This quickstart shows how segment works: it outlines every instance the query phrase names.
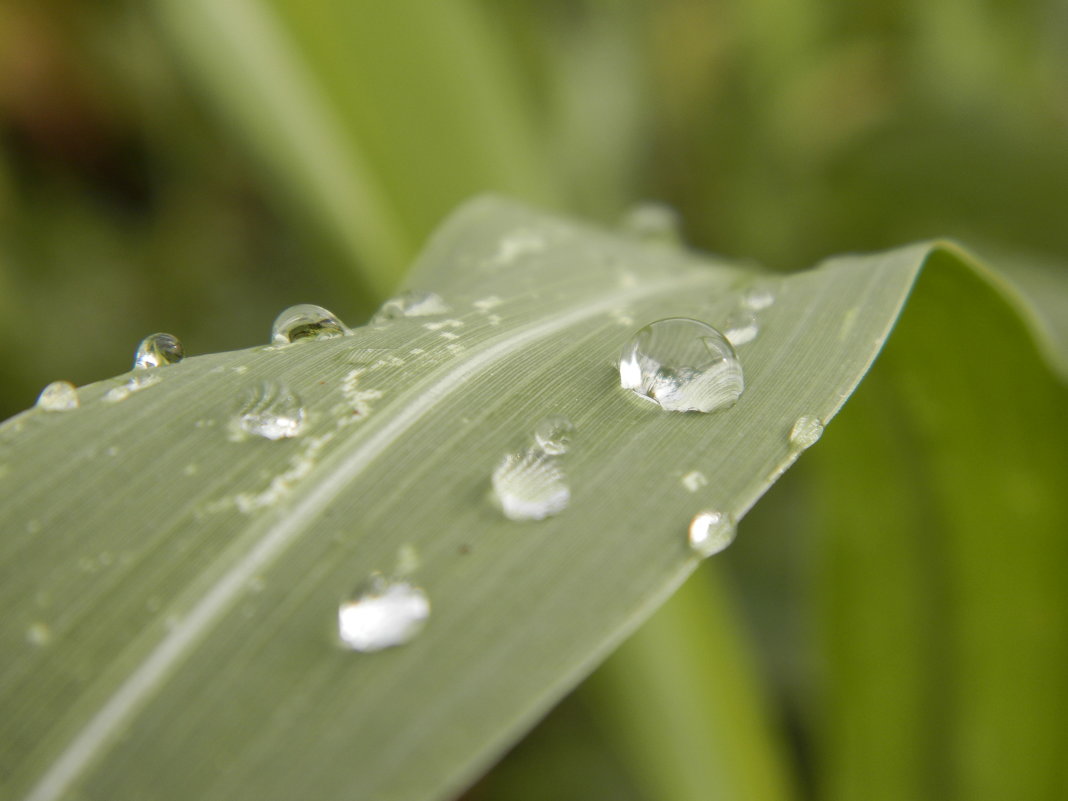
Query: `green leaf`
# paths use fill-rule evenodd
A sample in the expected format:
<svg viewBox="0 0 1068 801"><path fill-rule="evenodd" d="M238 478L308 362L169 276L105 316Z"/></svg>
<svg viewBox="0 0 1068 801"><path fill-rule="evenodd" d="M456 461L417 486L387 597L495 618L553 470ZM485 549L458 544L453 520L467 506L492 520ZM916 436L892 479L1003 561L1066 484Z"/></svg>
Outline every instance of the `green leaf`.
<svg viewBox="0 0 1068 801"><path fill-rule="evenodd" d="M442 798L459 790L643 620L699 564L685 538L692 515L709 507L739 519L796 458L787 435L802 414L830 420L864 375L889 332L931 246L918 245L875 256L834 258L815 270L783 279L541 215L498 200L465 205L435 236L413 273L413 286L441 293L451 312L363 327L345 337L195 357L147 374L160 380L110 403L129 375L81 388L81 409L67 412L27 411L0 428L0 478L6 519L3 558L0 696L4 795L38 801L66 796L225 799ZM760 336L740 348L748 388L734 409L708 415L667 413L621 389L613 363L623 340L645 321L687 315L722 325L754 286L773 292L775 303L759 312ZM372 654L348 653L336 644L336 606L372 571L391 572L410 548L421 558L411 579L427 590L433 611L425 632L404 647ZM543 522L508 521L486 500L490 473L504 454L524 446L539 419L564 414L577 426L574 447L561 458L571 490L570 507ZM282 382L303 399L307 427L294 439L232 441L227 429L243 393L265 381Z"/></svg>

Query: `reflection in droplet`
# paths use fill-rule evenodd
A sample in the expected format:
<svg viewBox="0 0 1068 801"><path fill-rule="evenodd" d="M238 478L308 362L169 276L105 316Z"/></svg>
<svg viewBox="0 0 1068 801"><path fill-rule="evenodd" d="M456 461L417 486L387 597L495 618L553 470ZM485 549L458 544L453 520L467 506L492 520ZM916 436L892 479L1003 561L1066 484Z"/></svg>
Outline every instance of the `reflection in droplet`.
<svg viewBox="0 0 1068 801"><path fill-rule="evenodd" d="M351 332L337 317L327 310L319 306L308 304L298 304L285 309L278 315L273 324L271 337L273 345L283 345L305 339L325 339L347 335Z"/></svg>
<svg viewBox="0 0 1068 801"><path fill-rule="evenodd" d="M450 308L438 294L424 291L410 290L388 300L384 302L372 319L372 323L381 323L405 317L419 317L445 314L449 312Z"/></svg>
<svg viewBox="0 0 1068 801"><path fill-rule="evenodd" d="M666 318L641 328L624 346L619 359L620 380L623 387L656 402L665 410L709 412L734 405L744 388L742 368L731 344L719 331L704 323L686 318Z"/></svg>
<svg viewBox="0 0 1068 801"><path fill-rule="evenodd" d="M570 491L563 471L555 458L538 449L530 449L515 453L509 453L502 459L493 472L491 479L494 500L507 518L517 521L538 520L557 514L566 508L570 500Z"/></svg>
<svg viewBox="0 0 1068 801"><path fill-rule="evenodd" d="M305 413L300 400L286 385L275 381L265 381L246 392L242 400L242 404L231 426L232 439L243 439L242 432L272 440L291 438L299 435L304 425Z"/></svg>
<svg viewBox="0 0 1068 801"><path fill-rule="evenodd" d="M810 447L822 437L824 427L819 417L809 416L802 416L797 419L792 428L789 435L790 446L798 450L803 450Z"/></svg>
<svg viewBox="0 0 1068 801"><path fill-rule="evenodd" d="M688 534L689 543L692 549L704 558L722 551L733 542L736 534L736 529L730 517L718 511L712 510L705 510L694 516L689 527Z"/></svg>
<svg viewBox="0 0 1068 801"><path fill-rule="evenodd" d="M430 601L423 590L405 581L390 581L380 574L374 574L354 598L341 604L338 611L338 632L340 641L345 648L362 652L372 652L408 643L421 631L430 614Z"/></svg>
<svg viewBox="0 0 1068 801"><path fill-rule="evenodd" d="M136 351L133 369L146 369L176 364L184 358L184 348L176 336L166 333L156 333L144 338L140 343Z"/></svg>
<svg viewBox="0 0 1068 801"><path fill-rule="evenodd" d="M568 418L561 416L553 416L544 419L537 424L534 433L534 438L537 445L544 453L551 455L560 455L565 453L569 450L574 431L574 426Z"/></svg>
<svg viewBox="0 0 1068 801"><path fill-rule="evenodd" d="M79 399L77 389L72 383L65 381L57 381L51 383L44 388L37 399L36 406L42 410L56 412L73 410L79 408Z"/></svg>

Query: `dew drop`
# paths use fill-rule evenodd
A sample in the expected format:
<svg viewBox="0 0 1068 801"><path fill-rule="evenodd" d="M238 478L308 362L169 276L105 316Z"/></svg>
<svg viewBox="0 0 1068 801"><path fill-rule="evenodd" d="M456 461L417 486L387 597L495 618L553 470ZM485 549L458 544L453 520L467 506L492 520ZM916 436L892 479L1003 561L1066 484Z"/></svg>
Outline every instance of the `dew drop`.
<svg viewBox="0 0 1068 801"><path fill-rule="evenodd" d="M352 599L340 604L338 612L338 634L343 647L360 652L372 652L408 643L421 631L430 613L430 601L423 590L405 581L390 581L380 574L373 574L365 586Z"/></svg>
<svg viewBox="0 0 1068 801"><path fill-rule="evenodd" d="M574 432L574 425L568 418L560 416L553 416L544 419L537 424L534 433L534 439L539 449L546 454L555 456L564 454L569 450Z"/></svg>
<svg viewBox="0 0 1068 801"><path fill-rule="evenodd" d="M802 416L797 419L792 428L789 435L789 442L792 448L799 450L804 450L810 447L820 439L824 430L824 426L819 418L812 416Z"/></svg>
<svg viewBox="0 0 1068 801"><path fill-rule="evenodd" d="M620 226L623 230L646 241L677 244L682 241L680 216L677 211L668 205L656 202L645 202L634 206L624 216Z"/></svg>
<svg viewBox="0 0 1068 801"><path fill-rule="evenodd" d="M699 471L690 471L681 477L681 482L686 489L692 493L708 484L708 479L704 474Z"/></svg>
<svg viewBox="0 0 1068 801"><path fill-rule="evenodd" d="M719 331L704 323L686 318L667 318L643 327L623 346L618 365L622 387L656 402L665 410L709 412L734 405L744 388L742 368L731 344Z"/></svg>
<svg viewBox="0 0 1068 801"><path fill-rule="evenodd" d="M730 517L718 511L712 510L705 510L694 516L689 527L688 536L690 547L702 557L707 557L722 551L732 543L736 534L736 529Z"/></svg>
<svg viewBox="0 0 1068 801"><path fill-rule="evenodd" d="M410 290L386 301L382 305L372 318L372 323L378 324L406 317L420 317L447 314L451 309L437 293L415 290Z"/></svg>
<svg viewBox="0 0 1068 801"><path fill-rule="evenodd" d="M305 339L327 339L346 335L351 332L337 317L327 310L319 306L308 304L299 304L287 308L278 315L273 324L271 337L273 345L283 345Z"/></svg>
<svg viewBox="0 0 1068 801"><path fill-rule="evenodd" d="M724 328L724 334L733 347L738 347L755 339L759 333L759 327L755 316L748 312L736 312L727 319Z"/></svg>
<svg viewBox="0 0 1068 801"><path fill-rule="evenodd" d="M142 339L136 351L133 369L146 369L176 364L184 358L184 349L177 337L167 333L156 333Z"/></svg>
<svg viewBox="0 0 1068 801"><path fill-rule="evenodd" d="M231 439L238 440L243 439L245 434L249 434L271 440L276 440L295 437L300 434L304 424L305 413L300 400L285 384L272 381L266 381L245 393L241 406L231 425Z"/></svg>
<svg viewBox="0 0 1068 801"><path fill-rule="evenodd" d="M36 406L42 410L56 412L73 410L79 408L79 399L77 389L72 383L65 381L57 381L51 383L44 388L37 399Z"/></svg>
<svg viewBox="0 0 1068 801"><path fill-rule="evenodd" d="M758 311L771 306L775 300L774 294L768 289L764 287L752 287L745 292L742 296L741 302L744 307L754 311Z"/></svg>
<svg viewBox="0 0 1068 801"><path fill-rule="evenodd" d="M570 500L570 492L565 475L555 458L538 449L530 449L505 455L493 472L491 479L494 500L507 518L518 521L539 520L557 514L566 508Z"/></svg>

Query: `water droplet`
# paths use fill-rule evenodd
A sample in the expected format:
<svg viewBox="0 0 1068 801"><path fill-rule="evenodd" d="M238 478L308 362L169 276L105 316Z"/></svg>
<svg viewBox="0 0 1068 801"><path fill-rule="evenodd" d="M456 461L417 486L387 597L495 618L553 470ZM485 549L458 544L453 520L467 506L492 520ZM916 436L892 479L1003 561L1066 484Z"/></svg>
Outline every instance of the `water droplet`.
<svg viewBox="0 0 1068 801"><path fill-rule="evenodd" d="M688 533L689 543L692 549L704 558L722 551L732 543L736 534L736 529L730 517L718 511L712 510L706 510L695 515L691 522Z"/></svg>
<svg viewBox="0 0 1068 801"><path fill-rule="evenodd" d="M41 392L36 402L36 406L42 410L56 412L73 410L79 408L79 399L77 389L72 383L65 381L57 381L49 384Z"/></svg>
<svg viewBox="0 0 1068 801"><path fill-rule="evenodd" d="M327 339L346 335L351 332L337 317L327 310L319 306L308 304L298 304L285 309L278 315L273 324L271 337L273 345L283 345L305 339Z"/></svg>
<svg viewBox="0 0 1068 801"><path fill-rule="evenodd" d="M380 574L373 574L363 589L351 600L340 605L338 612L338 632L342 644L349 649L362 652L371 652L408 643L421 631L430 613L429 599L422 589L403 581L390 581Z"/></svg>
<svg viewBox="0 0 1068 801"><path fill-rule="evenodd" d="M797 419L792 428L789 435L789 441L792 448L799 450L804 450L810 447L822 437L824 426L819 418L812 416L802 416Z"/></svg>
<svg viewBox="0 0 1068 801"><path fill-rule="evenodd" d="M537 445L545 454L554 455L561 455L569 451L574 431L574 426L570 420L560 415L546 418L539 422L534 431L534 438Z"/></svg>
<svg viewBox="0 0 1068 801"><path fill-rule="evenodd" d="M111 388L104 396L104 402L114 403L122 401L129 397L131 394L160 383L161 379L158 374L143 374L145 375L135 376L125 383Z"/></svg>
<svg viewBox="0 0 1068 801"><path fill-rule="evenodd" d="M27 628L26 635L27 642L38 647L47 645L52 639L52 632L49 626L42 622L35 622Z"/></svg>
<svg viewBox="0 0 1068 801"><path fill-rule="evenodd" d="M300 400L286 385L272 381L266 381L246 392L240 409L232 422L231 431L231 438L237 440L243 439L245 433L271 440L290 438L299 435L304 425L305 413Z"/></svg>
<svg viewBox="0 0 1068 801"><path fill-rule="evenodd" d="M372 323L381 323L405 317L419 317L446 314L451 309L437 293L412 290L385 301L372 318Z"/></svg>
<svg viewBox="0 0 1068 801"><path fill-rule="evenodd" d="M142 339L136 351L133 369L146 369L170 365L180 362L184 357L184 349L177 337L167 333L156 333Z"/></svg>
<svg viewBox="0 0 1068 801"><path fill-rule="evenodd" d="M656 402L665 410L709 412L734 405L744 388L742 369L731 343L718 331L705 323L686 318L667 318L643 327L625 344L619 359L620 380L623 387Z"/></svg>
<svg viewBox="0 0 1068 801"><path fill-rule="evenodd" d="M635 206L626 213L621 223L622 229L644 240L673 244L677 244L682 241L680 216L676 210L666 204L655 202L645 202Z"/></svg>
<svg viewBox="0 0 1068 801"><path fill-rule="evenodd" d="M521 452L507 454L496 467L491 477L494 499L506 517L515 521L538 520L557 514L567 507L570 500L570 492L565 476L556 459L540 450L529 449Z"/></svg>
<svg viewBox="0 0 1068 801"><path fill-rule="evenodd" d="M723 333L733 346L737 347L750 342L756 338L759 333L759 327L755 316L748 312L737 312L729 316L725 324Z"/></svg>
<svg viewBox="0 0 1068 801"><path fill-rule="evenodd" d="M708 481L705 475L699 471L690 471L681 477L681 481L684 487L690 492L695 492L702 487L707 486Z"/></svg>
<svg viewBox="0 0 1068 801"><path fill-rule="evenodd" d="M774 294L768 288L759 286L748 289L742 296L741 302L744 307L754 311L758 311L771 306L775 300Z"/></svg>

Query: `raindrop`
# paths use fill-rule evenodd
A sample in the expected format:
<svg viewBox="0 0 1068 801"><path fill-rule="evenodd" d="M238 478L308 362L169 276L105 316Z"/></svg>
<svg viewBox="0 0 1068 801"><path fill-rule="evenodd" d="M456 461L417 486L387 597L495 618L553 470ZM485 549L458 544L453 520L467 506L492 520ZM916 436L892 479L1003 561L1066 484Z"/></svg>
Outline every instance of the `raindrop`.
<svg viewBox="0 0 1068 801"><path fill-rule="evenodd" d="M810 447L820 439L824 430L824 426L819 418L812 416L801 416L796 420L789 434L789 440L791 447L797 450L804 450Z"/></svg>
<svg viewBox="0 0 1068 801"><path fill-rule="evenodd" d="M646 241L676 244L682 242L680 217L677 211L668 205L656 202L645 202L634 206L624 216L620 226L623 230Z"/></svg>
<svg viewBox="0 0 1068 801"><path fill-rule="evenodd" d="M291 438L300 434L304 424L305 413L300 400L285 384L272 381L265 381L256 387L246 392L241 407L231 425L232 439L238 440L243 439L246 433L272 440Z"/></svg>
<svg viewBox="0 0 1068 801"><path fill-rule="evenodd" d="M566 482L566 478L556 459L537 448L505 455L493 472L491 479L494 500L507 518L518 521L539 520L557 514L566 508L570 500L570 490Z"/></svg>
<svg viewBox="0 0 1068 801"><path fill-rule="evenodd" d="M736 312L727 319L724 328L724 334L733 347L738 347L755 339L759 333L759 326L754 315L747 312Z"/></svg>
<svg viewBox="0 0 1068 801"><path fill-rule="evenodd" d="M184 358L184 349L177 337L167 333L156 333L142 339L136 351L133 369L146 369L176 364Z"/></svg>
<svg viewBox="0 0 1068 801"><path fill-rule="evenodd" d="M690 547L702 557L707 557L722 551L732 543L736 534L736 529L730 517L718 511L712 510L705 510L694 516L689 527L688 536Z"/></svg>
<svg viewBox="0 0 1068 801"><path fill-rule="evenodd" d="M79 399L77 389L72 383L65 381L56 381L46 386L40 394L35 405L42 410L56 412L73 410L79 408Z"/></svg>
<svg viewBox="0 0 1068 801"><path fill-rule="evenodd" d="M643 327L625 344L619 359L621 386L655 402L665 410L709 412L734 405L744 388L742 368L731 344L719 331L704 323L686 318L667 318Z"/></svg>
<svg viewBox="0 0 1068 801"><path fill-rule="evenodd" d="M372 318L372 323L382 323L406 317L420 317L447 314L451 309L437 293L414 290L410 290L386 301L382 305Z"/></svg>
<svg viewBox="0 0 1068 801"><path fill-rule="evenodd" d="M430 601L423 590L405 581L391 581L377 573L372 575L366 585L352 599L341 604L338 611L338 632L343 647L360 652L371 652L408 643L421 631L430 613Z"/></svg>
<svg viewBox="0 0 1068 801"><path fill-rule="evenodd" d="M743 294L741 300L744 307L754 311L758 311L771 306L775 300L774 294L768 289L764 287L752 287Z"/></svg>
<svg viewBox="0 0 1068 801"><path fill-rule="evenodd" d="M351 332L337 317L327 310L319 306L308 304L298 304L285 309L278 315L273 324L271 337L273 345L283 345L305 339L327 339L346 335Z"/></svg>
<svg viewBox="0 0 1068 801"><path fill-rule="evenodd" d="M534 438L537 445L546 455L561 455L569 451L574 431L574 426L570 420L562 416L553 416L544 419L537 424L534 433Z"/></svg>

